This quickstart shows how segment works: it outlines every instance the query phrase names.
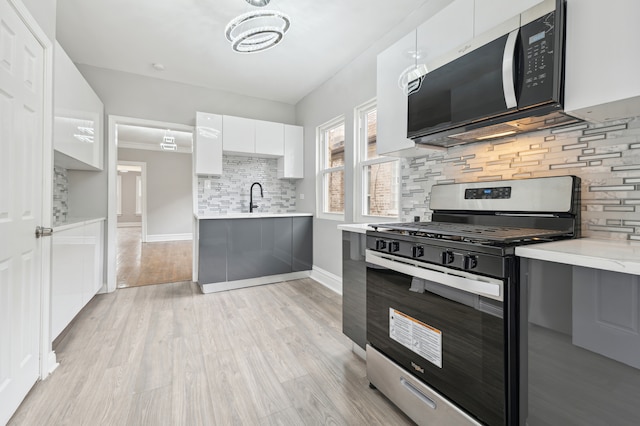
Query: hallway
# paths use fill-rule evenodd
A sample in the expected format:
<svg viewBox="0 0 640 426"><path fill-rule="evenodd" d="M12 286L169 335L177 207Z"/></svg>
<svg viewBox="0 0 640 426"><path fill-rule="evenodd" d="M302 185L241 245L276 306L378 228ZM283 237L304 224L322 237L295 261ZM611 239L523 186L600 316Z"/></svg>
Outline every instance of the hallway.
<svg viewBox="0 0 640 426"><path fill-rule="evenodd" d="M117 231L118 244L117 253L117 287L121 288L142 286L154 284L191 281L192 273L192 240L180 241L141 243L141 227L119 227Z"/></svg>

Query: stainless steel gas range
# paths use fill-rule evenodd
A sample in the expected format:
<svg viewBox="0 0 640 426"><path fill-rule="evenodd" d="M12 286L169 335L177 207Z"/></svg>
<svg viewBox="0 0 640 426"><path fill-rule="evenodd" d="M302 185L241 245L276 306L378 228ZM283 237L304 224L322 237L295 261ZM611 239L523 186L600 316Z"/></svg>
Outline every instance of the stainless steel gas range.
<svg viewBox="0 0 640 426"><path fill-rule="evenodd" d="M521 297L518 284L519 262L514 253L518 245L578 237L580 233L579 179L572 176L436 185L432 188L430 206L433 213L431 222L415 222L376 225L373 231L367 231L367 373L371 386L377 388L420 425L515 425L519 424L519 308Z"/></svg>

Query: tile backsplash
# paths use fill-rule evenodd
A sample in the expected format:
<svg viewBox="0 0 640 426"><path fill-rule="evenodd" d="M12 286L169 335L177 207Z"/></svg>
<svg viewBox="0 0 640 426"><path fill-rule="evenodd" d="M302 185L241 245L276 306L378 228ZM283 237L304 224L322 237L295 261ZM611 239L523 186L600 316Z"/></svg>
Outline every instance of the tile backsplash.
<svg viewBox="0 0 640 426"><path fill-rule="evenodd" d="M68 215L68 175L67 170L61 167L56 166L54 167L53 186L53 225L57 226L66 222Z"/></svg>
<svg viewBox="0 0 640 426"><path fill-rule="evenodd" d="M426 156L401 159L401 219L408 222L418 215L424 220L430 220L429 199L432 185L438 183L468 182L566 175L575 175L581 178L582 216L582 235L596 238L640 240L640 143L640 117L601 124L585 123L523 135L513 138L453 147L445 151L432 151Z"/></svg>
<svg viewBox="0 0 640 426"><path fill-rule="evenodd" d="M258 187L254 187L253 200L258 205L257 212L286 213L296 211L296 181L277 178L277 159L224 155L223 160L223 172L221 176L198 176L198 214L221 214L245 212L249 211L250 187L253 182L259 182L263 188L264 198L260 198L260 191Z"/></svg>

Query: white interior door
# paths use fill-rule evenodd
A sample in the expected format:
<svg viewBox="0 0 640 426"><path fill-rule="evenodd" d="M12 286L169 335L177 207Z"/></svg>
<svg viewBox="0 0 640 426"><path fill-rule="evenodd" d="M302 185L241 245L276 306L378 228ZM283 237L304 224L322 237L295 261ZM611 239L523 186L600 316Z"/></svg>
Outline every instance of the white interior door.
<svg viewBox="0 0 640 426"><path fill-rule="evenodd" d="M7 0L0 0L0 424L5 424L38 378L39 374L39 346L41 315L40 299L41 283L39 241L35 237L35 227L41 223L42 205L42 185L44 50Z"/></svg>

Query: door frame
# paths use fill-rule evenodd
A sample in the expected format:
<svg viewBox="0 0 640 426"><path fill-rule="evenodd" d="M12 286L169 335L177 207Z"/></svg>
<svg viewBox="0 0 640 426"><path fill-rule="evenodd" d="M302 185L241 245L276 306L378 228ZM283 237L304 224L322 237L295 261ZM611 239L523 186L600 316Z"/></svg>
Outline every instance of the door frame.
<svg viewBox="0 0 640 426"><path fill-rule="evenodd" d="M147 187L146 162L131 161L123 160L118 160L116 166L120 165L137 166L141 167L141 237L141 242L147 242ZM116 200L116 206L117 204L117 198ZM117 176L117 170L116 173Z"/></svg>
<svg viewBox="0 0 640 426"><path fill-rule="evenodd" d="M117 287L117 200L116 194L117 180L118 148L117 125L128 125L158 128L168 128L193 133L194 127L189 125L124 116L108 115L108 156L107 160L108 180L108 195L107 232L107 260L106 264L107 272L106 292L114 292ZM146 196L145 198L144 210L146 215Z"/></svg>

